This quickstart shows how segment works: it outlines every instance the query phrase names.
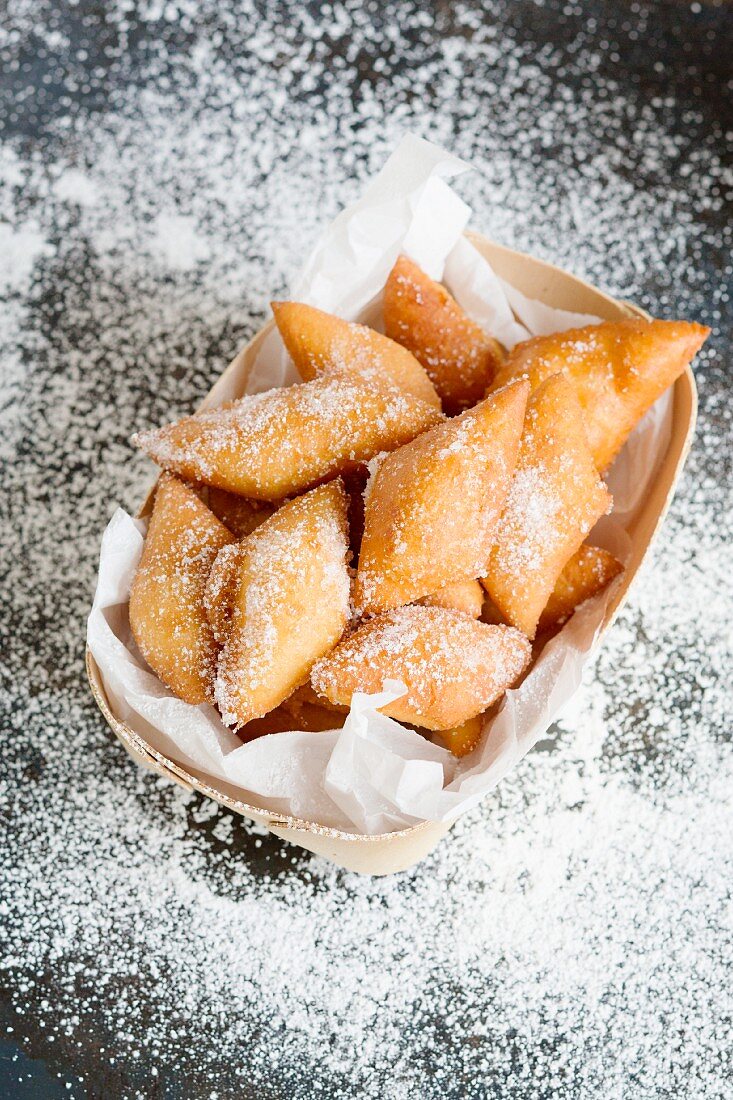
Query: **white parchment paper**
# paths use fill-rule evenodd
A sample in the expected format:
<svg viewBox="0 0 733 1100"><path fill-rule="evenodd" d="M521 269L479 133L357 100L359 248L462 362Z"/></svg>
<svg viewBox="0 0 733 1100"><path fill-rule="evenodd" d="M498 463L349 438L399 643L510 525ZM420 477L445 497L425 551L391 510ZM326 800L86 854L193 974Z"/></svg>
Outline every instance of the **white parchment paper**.
<svg viewBox="0 0 733 1100"><path fill-rule="evenodd" d="M361 833L376 834L403 828L423 820L451 820L481 799L536 742L576 691L601 625L611 589L585 604L543 650L520 688L508 692L498 713L488 721L483 743L462 761L376 710L402 692L402 684L386 683L382 695L355 695L343 729L318 733L293 731L263 737L245 745L223 725L214 707L193 706L176 699L144 663L131 636L127 612L130 585L141 554L146 525L118 509L102 539L98 584L88 624L88 644L99 668L113 712L159 753L237 789L242 799L270 810ZM423 140L407 136L355 205L343 211L324 233L292 289L291 297L353 320L379 325L381 293L388 274L400 252L406 253L434 278L443 279L468 314L508 347L526 338L593 322L595 317L561 311L529 298L501 280L463 234L471 212L447 182L469 169L465 163ZM669 444L672 395L666 394L637 427L611 470L609 484L615 500L614 515L602 519L590 540L628 561L631 544L626 531ZM298 379L275 331L263 344L246 388L251 393Z"/></svg>

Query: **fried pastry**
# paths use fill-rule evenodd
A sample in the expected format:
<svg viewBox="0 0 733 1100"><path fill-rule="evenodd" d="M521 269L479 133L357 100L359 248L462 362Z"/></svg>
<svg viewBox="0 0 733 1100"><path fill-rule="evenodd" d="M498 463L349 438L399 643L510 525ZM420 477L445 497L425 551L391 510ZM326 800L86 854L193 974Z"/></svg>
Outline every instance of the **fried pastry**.
<svg viewBox="0 0 733 1100"><path fill-rule="evenodd" d="M484 593L481 585L477 580L469 579L447 585L423 599L422 604L428 606L435 606L458 611L477 619L481 616L484 599Z"/></svg>
<svg viewBox="0 0 733 1100"><path fill-rule="evenodd" d="M278 709L289 715L290 724L288 728L310 731L321 731L337 729L342 727L349 708L335 706L316 694L309 683L306 683L285 700Z"/></svg>
<svg viewBox="0 0 733 1100"><path fill-rule="evenodd" d="M387 612L365 622L330 653L316 663L311 674L311 682L317 692L333 703L348 705L355 691L372 693L382 690L385 679L400 680L407 688L407 695L380 709L397 720L434 730L451 729L483 711L517 680L529 662L531 651L530 643L521 633L509 627L488 626L459 613L441 608L412 605Z"/></svg>
<svg viewBox="0 0 733 1100"><path fill-rule="evenodd" d="M136 434L132 441L161 466L187 478L256 500L278 501L346 471L352 470L378 453L399 447L442 419L437 408L397 390L381 391L354 378L327 378L249 396L216 409L207 410L164 427Z"/></svg>
<svg viewBox="0 0 733 1100"><path fill-rule="evenodd" d="M478 714L460 725L447 730L441 730L438 736L455 757L461 758L467 755L477 746L481 736L484 718L482 714Z"/></svg>
<svg viewBox="0 0 733 1100"><path fill-rule="evenodd" d="M396 387L439 409L440 401L433 385L423 367L407 349L384 335L362 324L351 323L303 303L291 302L272 302L275 320L286 348L302 378L307 382L321 375L330 376L357 375L378 386L386 384Z"/></svg>
<svg viewBox="0 0 733 1100"><path fill-rule="evenodd" d="M234 541L231 533L201 501L194 490L174 476L163 473L157 486L153 509L140 563L132 584L129 605L130 627L141 653L154 672L175 694L186 702L196 704L211 700L218 647L203 606L204 589L211 565L219 550Z"/></svg>
<svg viewBox="0 0 733 1100"><path fill-rule="evenodd" d="M514 471L528 393L526 381L508 387L451 420L444 422L379 461L367 487L364 528L353 600L358 612L371 614L416 601L455 581L476 579L484 573L494 533Z"/></svg>
<svg viewBox="0 0 733 1100"><path fill-rule="evenodd" d="M508 622L533 639L539 618L565 565L579 547L598 518L610 510L611 496L597 473L584 431L579 402L572 384L559 374L546 380L533 394L528 404L517 467L498 528L484 584L495 605Z"/></svg>
<svg viewBox="0 0 733 1100"><path fill-rule="evenodd" d="M331 703L324 697L317 694L309 681L300 687L283 703L284 707L294 710L302 706L318 706L324 708L333 714L338 714L345 716L349 711L349 706Z"/></svg>
<svg viewBox="0 0 733 1100"><path fill-rule="evenodd" d="M550 375L562 372L574 384L582 409L588 438L596 466L601 471L606 470L640 419L689 364L711 331L701 324L636 318L587 326L529 340L516 346L495 376L494 388L520 377L528 378L534 391Z"/></svg>
<svg viewBox="0 0 733 1100"><path fill-rule="evenodd" d="M340 728L343 723L343 718L322 706L309 705L288 709L288 700L261 718L255 719L236 730L237 735L244 743L248 743L260 737L295 730L310 732L318 732Z"/></svg>
<svg viewBox="0 0 733 1100"><path fill-rule="evenodd" d="M545 631L565 622L578 606L598 593L623 571L623 566L613 555L601 548L584 544L570 559L562 570L546 606L539 619L538 630Z"/></svg>
<svg viewBox="0 0 733 1100"><path fill-rule="evenodd" d="M233 607L237 592L237 583L243 544L239 542L233 542L223 547L217 554L213 562L205 584L203 600L204 610L215 637L220 645L224 644L229 632Z"/></svg>
<svg viewBox="0 0 733 1100"><path fill-rule="evenodd" d="M485 623L497 625L507 625L507 620L501 613L492 600L489 595L485 591L485 597L480 618Z"/></svg>
<svg viewBox="0 0 733 1100"><path fill-rule="evenodd" d="M241 542L234 542L222 548L215 558L209 573L204 592L204 609L217 642L222 646L228 636L232 609L236 593L236 584ZM208 492L209 505L226 526L241 539L247 536L274 513L275 507L262 502L252 501L218 489L210 488Z"/></svg>
<svg viewBox="0 0 733 1100"><path fill-rule="evenodd" d="M386 334L411 352L425 369L440 397L445 411L451 415L478 402L485 393L504 357L502 346L472 321L444 287L430 278L412 261L403 255L399 257L388 278L384 293L384 320Z"/></svg>
<svg viewBox="0 0 733 1100"><path fill-rule="evenodd" d="M343 478L348 500L348 520L350 544L354 562L358 559L364 527L364 514L365 510L364 493L368 479L368 464Z"/></svg>
<svg viewBox="0 0 733 1100"><path fill-rule="evenodd" d="M287 503L239 544L234 596L226 641L220 655L214 695L225 723L238 728L274 709L307 680L313 662L328 652L340 638L349 618L349 577L347 565L346 495L341 481L333 481Z"/></svg>
<svg viewBox="0 0 733 1100"><path fill-rule="evenodd" d="M215 487L210 487L207 491L207 498L208 506L221 521L240 539L251 533L254 529L266 520L275 510L273 506L264 502L248 499Z"/></svg>

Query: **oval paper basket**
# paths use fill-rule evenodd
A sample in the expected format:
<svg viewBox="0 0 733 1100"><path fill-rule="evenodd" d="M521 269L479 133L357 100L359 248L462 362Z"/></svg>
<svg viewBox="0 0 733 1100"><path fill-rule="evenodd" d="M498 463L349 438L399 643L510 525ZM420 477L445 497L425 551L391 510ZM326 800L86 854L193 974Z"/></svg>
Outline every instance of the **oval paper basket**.
<svg viewBox="0 0 733 1100"><path fill-rule="evenodd" d="M428 821L407 829L381 835L360 835L321 826L314 822L278 815L258 806L238 800L237 790L186 770L151 747L113 714L97 664L87 649L86 664L91 691L106 720L132 758L188 790L196 790L245 817L261 823L275 835L318 854L347 869L379 876L405 869L421 860L450 828L450 824ZM674 385L671 438L649 493L628 530L633 548L624 573L607 609L600 636L605 634L628 594L632 582L661 525L672 498L689 449L695 425L697 400L694 376L689 366ZM595 315L608 321L644 313L636 307L616 300L570 274L533 257L499 246L481 235L469 233L472 244L487 258L497 275L529 297L564 310ZM234 359L211 390L201 407L215 406L242 390L260 344L273 327L270 321ZM149 506L150 496L141 510L143 515Z"/></svg>

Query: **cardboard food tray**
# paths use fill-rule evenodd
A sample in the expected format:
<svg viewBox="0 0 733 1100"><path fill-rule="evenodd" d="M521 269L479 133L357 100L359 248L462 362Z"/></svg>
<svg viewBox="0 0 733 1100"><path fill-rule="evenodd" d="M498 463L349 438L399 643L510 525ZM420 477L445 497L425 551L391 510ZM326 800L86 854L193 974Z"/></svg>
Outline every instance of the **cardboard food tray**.
<svg viewBox="0 0 733 1100"><path fill-rule="evenodd" d="M426 821L410 828L381 835L362 835L321 826L317 823L277 814L240 800L234 787L188 771L154 749L113 714L98 667L87 648L86 667L92 694L111 728L133 759L189 790L197 790L231 810L260 823L277 836L320 855L345 868L373 875L386 875L412 866L426 855L450 828L450 823ZM599 643L625 601L636 574L659 529L671 501L691 443L696 420L697 398L694 376L689 366L674 384L672 428L668 447L647 497L628 530L632 545L630 560L608 607L599 637ZM550 264L496 244L481 235L468 232L469 241L485 256L497 274L527 296L561 309L595 315L607 321L632 316L647 316L638 307L616 300L570 274ZM272 320L235 357L206 397L200 408L211 407L241 395L260 345L273 326ZM150 510L152 492L142 507L141 516Z"/></svg>

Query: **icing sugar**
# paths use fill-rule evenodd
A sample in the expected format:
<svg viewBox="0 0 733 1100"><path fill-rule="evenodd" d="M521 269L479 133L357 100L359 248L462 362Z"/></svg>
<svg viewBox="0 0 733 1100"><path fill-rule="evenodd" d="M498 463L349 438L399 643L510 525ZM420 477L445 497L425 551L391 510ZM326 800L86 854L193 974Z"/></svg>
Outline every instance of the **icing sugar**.
<svg viewBox="0 0 733 1100"><path fill-rule="evenodd" d="M681 5L663 49L670 62L653 72L647 61L666 33L655 6L507 5L333 6L226 4L190 0L106 3L103 24L87 8L13 0L0 34L7 141L0 149L0 220L25 241L0 305L1 518L0 708L4 716L0 808L0 943L8 1029L69 1077L68 1095L149 1096L156 1087L186 1096L445 1098L556 1096L724 1098L729 1091L731 915L730 624L731 402L722 333L730 330L730 250L719 229L725 184L723 130L710 105L712 4L696 17ZM151 465L128 449L132 430L188 412L266 315L269 296L283 296L320 227L361 190L405 129L416 129L476 164L480 172L459 182L481 228L505 244L548 258L659 314L699 317L717 330L700 359L701 419L689 466L653 556L561 725L418 868L391 879L371 880L340 872L133 766L106 729L84 684L82 634L95 576L99 534L118 500L134 510L152 479ZM210 258L172 266L159 215L189 217ZM78 181L53 190L72 168L82 173L98 197ZM23 124L41 129L35 149L23 139Z"/></svg>

